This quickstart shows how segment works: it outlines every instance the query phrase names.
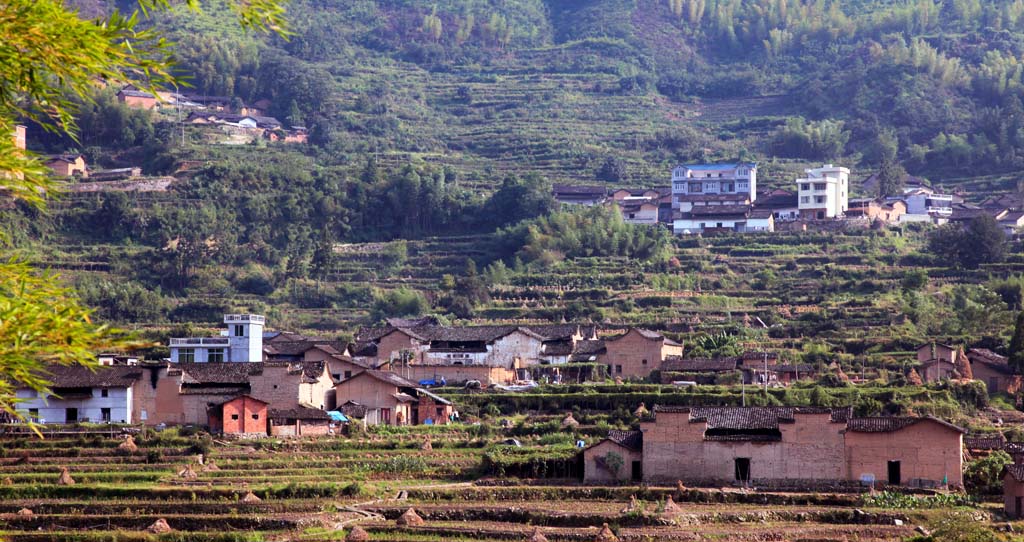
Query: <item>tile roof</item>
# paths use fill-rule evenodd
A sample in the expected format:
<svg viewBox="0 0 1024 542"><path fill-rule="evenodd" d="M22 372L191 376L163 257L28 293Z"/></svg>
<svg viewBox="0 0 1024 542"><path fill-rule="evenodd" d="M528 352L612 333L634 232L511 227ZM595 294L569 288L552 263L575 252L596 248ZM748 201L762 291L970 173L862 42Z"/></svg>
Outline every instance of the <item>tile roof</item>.
<svg viewBox="0 0 1024 542"><path fill-rule="evenodd" d="M695 407L656 405L654 409L655 417L659 412L672 413L690 413L689 420L692 424L706 422L708 429L755 430L777 429L780 423L794 423L796 414L830 414L831 423L842 423L850 419L850 407L831 408L819 407Z"/></svg>
<svg viewBox="0 0 1024 542"><path fill-rule="evenodd" d="M368 370L356 374L339 385L349 382L363 375L367 376L399 388L416 388L416 384L390 371L385 371L368 369Z"/></svg>
<svg viewBox="0 0 1024 542"><path fill-rule="evenodd" d="M248 384L250 376L262 374L263 364L258 362L253 363L177 363L178 367L182 370L182 384Z"/></svg>
<svg viewBox="0 0 1024 542"><path fill-rule="evenodd" d="M1018 482L1024 482L1024 464L1012 464L1006 466L1006 473L1013 477L1014 480Z"/></svg>
<svg viewBox="0 0 1024 542"><path fill-rule="evenodd" d="M643 442L643 436L642 432L638 431L609 430L607 437L607 439L633 451L638 451L642 450Z"/></svg>
<svg viewBox="0 0 1024 542"><path fill-rule="evenodd" d="M296 408L292 409L270 409L267 415L273 420L329 420L330 418L326 411L310 408Z"/></svg>
<svg viewBox="0 0 1024 542"><path fill-rule="evenodd" d="M998 354L988 349L978 348L971 348L966 354L969 360L973 363L982 363L1000 372L1007 374L1012 374L1013 370L1008 364L1008 359L1004 356Z"/></svg>
<svg viewBox="0 0 1024 542"><path fill-rule="evenodd" d="M565 340L560 340L556 341L544 342L543 349L544 355L549 356L560 356L572 354L575 346L571 341Z"/></svg>
<svg viewBox="0 0 1024 542"><path fill-rule="evenodd" d="M959 432L965 433L965 430L947 422L931 417L867 417L865 418L853 418L848 421L847 426L847 431L860 432L890 432L899 430L921 422L930 421Z"/></svg>
<svg viewBox="0 0 1024 542"><path fill-rule="evenodd" d="M711 358L694 358L686 359L669 355L661 365L661 371L686 372L715 372L735 370L738 368L738 359L734 357L709 359Z"/></svg>
<svg viewBox="0 0 1024 542"><path fill-rule="evenodd" d="M606 187L589 185L577 185L555 184L553 186L553 194L557 197L560 195L577 195L598 196L602 196L606 195L607 191Z"/></svg>
<svg viewBox="0 0 1024 542"><path fill-rule="evenodd" d="M1000 433L993 434L973 435L965 435L964 440L964 447L970 450L1002 450L1006 442L1004 436Z"/></svg>
<svg viewBox="0 0 1024 542"><path fill-rule="evenodd" d="M45 375L52 383L52 389L96 387L103 388L124 388L131 387L138 379L142 377L143 369L137 366L127 366L121 365L97 367L94 371L87 367L77 365L73 366L66 366L52 365L45 368Z"/></svg>
<svg viewBox="0 0 1024 542"><path fill-rule="evenodd" d="M577 342L573 354L597 354L604 353L606 349L604 340L596 339L598 340L582 340Z"/></svg>

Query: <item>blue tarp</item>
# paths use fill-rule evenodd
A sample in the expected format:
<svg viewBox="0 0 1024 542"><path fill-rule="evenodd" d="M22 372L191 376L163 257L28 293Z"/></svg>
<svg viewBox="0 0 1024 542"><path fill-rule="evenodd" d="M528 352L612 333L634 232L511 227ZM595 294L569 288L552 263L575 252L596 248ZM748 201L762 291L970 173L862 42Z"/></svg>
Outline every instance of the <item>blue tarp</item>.
<svg viewBox="0 0 1024 542"><path fill-rule="evenodd" d="M327 413L330 417L332 421L345 423L350 421L342 412L338 411L328 411Z"/></svg>

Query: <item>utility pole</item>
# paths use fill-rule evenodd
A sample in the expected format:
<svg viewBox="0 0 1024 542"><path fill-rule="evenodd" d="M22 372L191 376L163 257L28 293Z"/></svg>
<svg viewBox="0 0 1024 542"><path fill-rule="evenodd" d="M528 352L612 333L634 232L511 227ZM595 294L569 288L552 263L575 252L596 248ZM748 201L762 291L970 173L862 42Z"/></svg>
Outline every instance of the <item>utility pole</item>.
<svg viewBox="0 0 1024 542"><path fill-rule="evenodd" d="M765 392L766 398L768 393L768 369L767 358L768 360L767 352L764 352L764 370Z"/></svg>

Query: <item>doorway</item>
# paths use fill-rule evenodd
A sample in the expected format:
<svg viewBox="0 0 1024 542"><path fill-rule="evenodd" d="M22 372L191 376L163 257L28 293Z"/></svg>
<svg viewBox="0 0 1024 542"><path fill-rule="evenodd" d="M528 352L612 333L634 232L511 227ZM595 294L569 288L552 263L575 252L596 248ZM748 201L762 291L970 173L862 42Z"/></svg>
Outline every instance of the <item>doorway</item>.
<svg viewBox="0 0 1024 542"><path fill-rule="evenodd" d="M750 478L750 458L735 458L735 477L737 481L744 482L749 482Z"/></svg>
<svg viewBox="0 0 1024 542"><path fill-rule="evenodd" d="M1020 495L1015 497L1014 517L1018 519L1022 517L1022 504L1022 500L1024 500Z"/></svg>
<svg viewBox="0 0 1024 542"><path fill-rule="evenodd" d="M888 483L891 485L901 485L901 468L900 461L888 461Z"/></svg>
<svg viewBox="0 0 1024 542"><path fill-rule="evenodd" d="M74 423L78 422L78 408L67 408L65 416L65 423Z"/></svg>
<svg viewBox="0 0 1024 542"><path fill-rule="evenodd" d="M642 461L636 460L631 462L631 479L638 482L642 480Z"/></svg>

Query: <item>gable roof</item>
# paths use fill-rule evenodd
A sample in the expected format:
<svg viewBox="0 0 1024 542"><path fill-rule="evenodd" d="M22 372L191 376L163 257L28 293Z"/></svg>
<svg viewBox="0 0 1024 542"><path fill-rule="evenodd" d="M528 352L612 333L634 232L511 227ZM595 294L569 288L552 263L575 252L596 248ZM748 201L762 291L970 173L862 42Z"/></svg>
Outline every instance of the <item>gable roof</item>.
<svg viewBox="0 0 1024 542"><path fill-rule="evenodd" d="M854 418L849 420L847 424L847 430L853 432L863 432L867 433L878 432L891 432L900 430L922 422L933 422L951 430L963 433L967 433L965 429L959 427L939 419L928 416L923 417L876 417Z"/></svg>
<svg viewBox="0 0 1024 542"><path fill-rule="evenodd" d="M1020 482L1024 482L1024 464L1013 464L1005 466L1005 470L1006 474L1012 477L1015 481Z"/></svg>
<svg viewBox="0 0 1024 542"><path fill-rule="evenodd" d="M331 420L327 412L319 409L299 407L292 409L269 409L268 416L273 420Z"/></svg>
<svg viewBox="0 0 1024 542"><path fill-rule="evenodd" d="M371 369L367 369L338 384L340 386L352 381L357 378L364 377L372 378L381 382L400 388L417 388L416 384L390 371L384 371Z"/></svg>
<svg viewBox="0 0 1024 542"><path fill-rule="evenodd" d="M659 412L672 413L689 413L689 423L707 423L707 429L752 430L778 429L780 423L794 423L796 414L829 414L831 423L844 423L850 418L851 407L839 407L835 408L821 407L748 407L723 406L707 407L689 407L654 405L655 417Z"/></svg>
<svg viewBox="0 0 1024 542"><path fill-rule="evenodd" d="M176 364L182 370L182 384L224 384L245 385L249 383L250 377L261 374L264 366L261 362L233 363L206 363L184 362Z"/></svg>
<svg viewBox="0 0 1024 542"><path fill-rule="evenodd" d="M1013 369L1009 366L1007 358L988 349L978 348L971 348L966 354L970 362L975 363L981 363L998 371L1007 374L1013 374Z"/></svg>
<svg viewBox="0 0 1024 542"><path fill-rule="evenodd" d="M964 447L970 450L1002 450L1006 442L1005 437L1000 433L992 433L994 434L971 435L965 435L964 440Z"/></svg>
<svg viewBox="0 0 1024 542"><path fill-rule="evenodd" d="M232 397L231 398L220 403L215 406L222 406L242 398L248 399L266 406L270 404L265 401L256 398L246 393L242 393Z"/></svg>
<svg viewBox="0 0 1024 542"><path fill-rule="evenodd" d="M95 371L81 365L67 366L51 365L43 369L44 375L51 383L51 389L57 390L61 388L83 388L87 387L112 388L124 388L131 387L142 375L143 369L137 366L130 366L120 365L96 367Z"/></svg>
<svg viewBox="0 0 1024 542"><path fill-rule="evenodd" d="M637 431L609 430L606 440L609 440L626 448L634 451L638 451L642 450L643 440L643 432Z"/></svg>

